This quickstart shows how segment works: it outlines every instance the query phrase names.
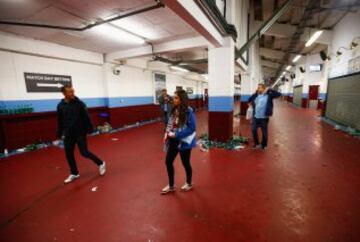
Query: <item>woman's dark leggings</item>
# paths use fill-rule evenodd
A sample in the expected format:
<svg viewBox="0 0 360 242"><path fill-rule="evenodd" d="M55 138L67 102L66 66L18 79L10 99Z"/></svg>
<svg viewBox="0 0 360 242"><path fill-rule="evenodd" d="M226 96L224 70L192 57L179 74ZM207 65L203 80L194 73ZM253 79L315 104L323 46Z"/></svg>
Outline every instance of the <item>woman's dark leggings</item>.
<svg viewBox="0 0 360 242"><path fill-rule="evenodd" d="M168 175L169 180L169 184L172 188L174 185L174 168L173 163L178 153L180 153L181 160L186 172L186 181L188 184L192 184L192 168L190 162L191 153L191 149L181 150L178 149L179 141L178 141L174 139L170 139L169 142L169 146L167 151L166 160L166 164Z"/></svg>

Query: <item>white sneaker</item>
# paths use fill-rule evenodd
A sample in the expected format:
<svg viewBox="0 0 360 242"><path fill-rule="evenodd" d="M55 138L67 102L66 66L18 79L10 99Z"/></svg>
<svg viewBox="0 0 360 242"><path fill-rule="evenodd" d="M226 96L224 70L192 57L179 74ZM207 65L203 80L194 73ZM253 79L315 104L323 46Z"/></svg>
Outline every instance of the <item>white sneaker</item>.
<svg viewBox="0 0 360 242"><path fill-rule="evenodd" d="M99 166L99 172L102 177L106 172L106 165L104 161L103 160L103 164Z"/></svg>
<svg viewBox="0 0 360 242"><path fill-rule="evenodd" d="M162 189L161 194L166 194L172 192L176 191L175 190L175 187L171 187L168 185Z"/></svg>
<svg viewBox="0 0 360 242"><path fill-rule="evenodd" d="M185 183L181 188L182 191L188 191L192 189L193 187L193 185L191 184Z"/></svg>
<svg viewBox="0 0 360 242"><path fill-rule="evenodd" d="M68 175L70 176L65 180L64 181L65 184L67 184L71 182L80 177L79 173L78 175L76 175L70 174L72 175Z"/></svg>

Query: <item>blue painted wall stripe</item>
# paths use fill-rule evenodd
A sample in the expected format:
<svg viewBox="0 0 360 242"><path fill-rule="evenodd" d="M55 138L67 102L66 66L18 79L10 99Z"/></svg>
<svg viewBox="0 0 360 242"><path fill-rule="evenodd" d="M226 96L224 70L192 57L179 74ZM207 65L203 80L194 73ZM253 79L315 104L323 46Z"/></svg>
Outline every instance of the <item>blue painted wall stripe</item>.
<svg viewBox="0 0 360 242"><path fill-rule="evenodd" d="M0 101L0 108L11 109L15 109L24 106L29 105L33 108L34 112L40 112L55 111L57 106L60 101L60 99L45 99L43 100L4 100ZM106 106L106 98L83 98L82 100L85 102L88 107L99 107Z"/></svg>
<svg viewBox="0 0 360 242"><path fill-rule="evenodd" d="M319 97L318 98L322 100L326 100L326 95L328 94L324 93L319 93Z"/></svg>
<svg viewBox="0 0 360 242"><path fill-rule="evenodd" d="M81 98L89 108L98 107L122 107L140 105L153 104L153 97L119 97L107 98L101 97L99 98ZM14 109L26 105L31 105L35 112L40 112L55 111L57 106L61 99L45 99L43 100L4 100L0 101L0 108L10 109Z"/></svg>
<svg viewBox="0 0 360 242"><path fill-rule="evenodd" d="M247 102L251 95L249 94L241 94L240 98L241 102Z"/></svg>
<svg viewBox="0 0 360 242"><path fill-rule="evenodd" d="M153 104L153 100L154 101L152 96L146 96L142 97L114 97L108 98L108 107L112 108L115 107L123 107L140 105Z"/></svg>
<svg viewBox="0 0 360 242"><path fill-rule="evenodd" d="M190 94L188 95L189 99L194 99L201 98L204 96L201 94Z"/></svg>
<svg viewBox="0 0 360 242"><path fill-rule="evenodd" d="M318 99L326 100L326 93L319 93ZM285 93L281 94L284 96L288 96L292 97L293 95L293 93ZM304 98L308 98L309 93L308 95L308 93L303 93L302 96Z"/></svg>
<svg viewBox="0 0 360 242"><path fill-rule="evenodd" d="M302 98L308 98L309 94L310 93L302 93Z"/></svg>
<svg viewBox="0 0 360 242"><path fill-rule="evenodd" d="M214 97L209 97L209 111L212 112L229 112L233 111L234 101L234 97L232 96L212 96Z"/></svg>
<svg viewBox="0 0 360 242"><path fill-rule="evenodd" d="M326 100L326 93L319 93L318 98L319 99ZM309 93L302 93L302 98L309 98Z"/></svg>
<svg viewBox="0 0 360 242"><path fill-rule="evenodd" d="M83 100L89 108L98 107L123 107L141 105L153 104L153 96L144 96L142 97L113 97L107 98L103 97L95 98L81 98L82 102ZM33 108L34 112L42 112L55 111L57 106L61 99L40 99L35 100L0 100L0 109L14 109L28 105L29 105ZM202 98L202 94L194 94L189 96L190 99Z"/></svg>

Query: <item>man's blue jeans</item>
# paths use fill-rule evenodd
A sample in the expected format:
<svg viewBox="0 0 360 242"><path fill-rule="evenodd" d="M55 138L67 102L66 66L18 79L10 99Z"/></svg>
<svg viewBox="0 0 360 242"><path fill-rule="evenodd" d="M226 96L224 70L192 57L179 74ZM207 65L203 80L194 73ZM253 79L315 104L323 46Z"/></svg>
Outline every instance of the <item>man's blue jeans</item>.
<svg viewBox="0 0 360 242"><path fill-rule="evenodd" d="M167 112L163 111L163 120L165 127L166 128L168 124L169 116L169 112Z"/></svg>

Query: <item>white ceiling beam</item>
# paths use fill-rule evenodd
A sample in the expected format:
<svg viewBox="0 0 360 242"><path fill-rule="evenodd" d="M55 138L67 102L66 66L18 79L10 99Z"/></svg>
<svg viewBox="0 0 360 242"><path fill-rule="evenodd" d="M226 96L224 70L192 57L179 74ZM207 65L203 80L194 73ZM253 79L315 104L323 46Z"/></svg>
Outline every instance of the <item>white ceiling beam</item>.
<svg viewBox="0 0 360 242"><path fill-rule="evenodd" d="M275 59L283 59L283 58L285 54L285 52L277 50L275 50L267 48L260 48L260 56L262 56Z"/></svg>
<svg viewBox="0 0 360 242"><path fill-rule="evenodd" d="M283 37L283 38L287 37L291 37L292 35L296 30L296 26L295 26L288 24L283 24L275 23L267 30L268 31L264 34L267 35L278 37ZM255 21L254 26L255 24L255 29L259 29L260 27L264 22L262 21Z"/></svg>
<svg viewBox="0 0 360 242"><path fill-rule="evenodd" d="M283 51L276 50L268 48L264 48L260 47L260 56L264 56L263 57L275 59L282 60L285 54L285 52ZM295 53L291 53L293 54L290 54L289 60L292 60L297 54Z"/></svg>
<svg viewBox="0 0 360 242"><path fill-rule="evenodd" d="M183 51L198 48L204 48L209 46L209 42L205 38L201 37L192 37L194 38L189 38L171 41L155 45L153 45L153 50L150 45L136 48L109 53L105 55L105 62L111 62L111 61L138 57L167 52L174 51L172 52L179 51Z"/></svg>
<svg viewBox="0 0 360 242"><path fill-rule="evenodd" d="M261 60L261 65L267 67L276 69L280 67L280 64L275 62L265 60Z"/></svg>
<svg viewBox="0 0 360 242"><path fill-rule="evenodd" d="M212 44L216 47L223 46L224 43L222 35L220 33L193 0L162 0L163 3L182 19L186 22L195 30Z"/></svg>
<svg viewBox="0 0 360 242"><path fill-rule="evenodd" d="M276 23L271 26L271 28L264 34L266 35L278 37L283 38L289 38L295 33L297 26L289 24L282 24ZM317 43L328 45L331 43L332 35L332 31L328 30L323 30L323 32L321 36L316 40L316 44ZM306 42L311 36L315 31L320 30L321 29L311 28L306 28L304 29L304 33L301 37L300 40ZM260 21L255 21L255 25L257 29L264 22Z"/></svg>
<svg viewBox="0 0 360 242"><path fill-rule="evenodd" d="M31 55L64 60L75 61L100 65L104 64L103 63L103 55L100 53L77 49L69 47L64 46L57 44L44 41L31 39L10 34L4 32L0 32L0 50L10 51L14 52L27 54Z"/></svg>
<svg viewBox="0 0 360 242"><path fill-rule="evenodd" d="M239 71L237 71L241 74L245 74L249 69L247 64L243 62L241 58L238 58L235 62L235 66L239 68Z"/></svg>

